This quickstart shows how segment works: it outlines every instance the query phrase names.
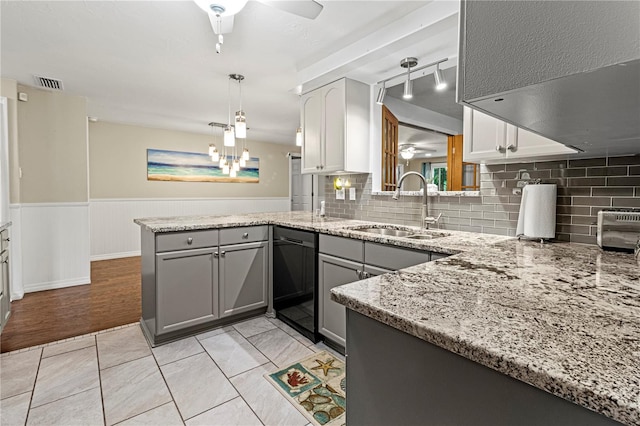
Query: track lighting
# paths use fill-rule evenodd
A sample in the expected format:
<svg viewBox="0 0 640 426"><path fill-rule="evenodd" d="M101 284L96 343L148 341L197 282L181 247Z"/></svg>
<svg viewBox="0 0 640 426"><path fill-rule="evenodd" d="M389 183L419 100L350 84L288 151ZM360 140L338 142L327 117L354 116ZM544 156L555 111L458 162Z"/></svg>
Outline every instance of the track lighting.
<svg viewBox="0 0 640 426"><path fill-rule="evenodd" d="M378 94L376 99L376 103L379 105L383 105L384 103L384 97L385 99L387 89L386 88L386 82L383 81L383 86L379 89Z"/></svg>
<svg viewBox="0 0 640 426"><path fill-rule="evenodd" d="M435 83L436 81L436 90L441 91L447 88L447 82L445 81L443 77L442 72L439 67L439 64L436 64L436 69L434 73Z"/></svg>
<svg viewBox="0 0 640 426"><path fill-rule="evenodd" d="M407 57L400 62L400 66L407 69L407 78L404 84L403 99L412 99L413 95L413 83L411 80L411 68L417 66L418 62L417 58L413 57Z"/></svg>

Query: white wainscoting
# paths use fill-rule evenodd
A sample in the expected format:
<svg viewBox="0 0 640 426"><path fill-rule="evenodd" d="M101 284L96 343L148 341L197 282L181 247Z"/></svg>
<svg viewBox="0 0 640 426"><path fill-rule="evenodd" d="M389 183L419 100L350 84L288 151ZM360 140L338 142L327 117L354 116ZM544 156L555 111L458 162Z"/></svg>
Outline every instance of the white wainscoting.
<svg viewBox="0 0 640 426"><path fill-rule="evenodd" d="M12 219L20 218L12 227L13 235L11 253L14 262L21 253L22 259L13 267L21 267L22 283L25 292L31 292L65 287L90 283L90 263L89 250L90 244L89 203L40 203L12 205ZM16 238L16 230L20 235Z"/></svg>
<svg viewBox="0 0 640 426"><path fill-rule="evenodd" d="M91 229L91 260L101 260L140 255L140 227L132 222L134 218L172 216L243 214L261 212L290 211L290 199L286 197L254 198L161 199L90 199Z"/></svg>
<svg viewBox="0 0 640 426"><path fill-rule="evenodd" d="M12 224L9 228L10 246L9 244L10 274L10 288L11 300L18 300L24 298L24 290L22 274L22 255L21 232L22 221L21 214L21 209L19 204L11 204L9 208L10 220Z"/></svg>

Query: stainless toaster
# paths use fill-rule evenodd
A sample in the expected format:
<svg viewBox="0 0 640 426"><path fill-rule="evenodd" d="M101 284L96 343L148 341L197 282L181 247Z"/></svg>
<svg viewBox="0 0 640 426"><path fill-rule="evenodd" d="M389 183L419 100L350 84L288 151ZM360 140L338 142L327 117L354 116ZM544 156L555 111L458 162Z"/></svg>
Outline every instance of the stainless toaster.
<svg viewBox="0 0 640 426"><path fill-rule="evenodd" d="M597 243L601 248L608 249L634 250L640 236L640 209L631 209L619 208L617 209L605 209L599 212L597 216Z"/></svg>

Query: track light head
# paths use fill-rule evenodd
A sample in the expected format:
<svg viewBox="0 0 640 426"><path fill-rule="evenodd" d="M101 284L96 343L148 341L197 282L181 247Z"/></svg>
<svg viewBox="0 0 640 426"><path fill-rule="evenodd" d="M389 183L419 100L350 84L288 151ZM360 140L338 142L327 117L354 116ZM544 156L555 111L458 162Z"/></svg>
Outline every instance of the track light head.
<svg viewBox="0 0 640 426"><path fill-rule="evenodd" d="M408 78L407 79L404 84L403 99L407 100L412 99L413 95L413 81Z"/></svg>
<svg viewBox="0 0 640 426"><path fill-rule="evenodd" d="M384 83L383 82L383 87L379 89L378 94L376 99L376 103L379 105L383 105L384 103L384 97L385 99L387 89L386 88Z"/></svg>
<svg viewBox="0 0 640 426"><path fill-rule="evenodd" d="M442 73L442 72L439 67L439 64L436 64L436 69L434 73L435 83L436 81L436 90L441 91L447 88L447 83L444 79Z"/></svg>

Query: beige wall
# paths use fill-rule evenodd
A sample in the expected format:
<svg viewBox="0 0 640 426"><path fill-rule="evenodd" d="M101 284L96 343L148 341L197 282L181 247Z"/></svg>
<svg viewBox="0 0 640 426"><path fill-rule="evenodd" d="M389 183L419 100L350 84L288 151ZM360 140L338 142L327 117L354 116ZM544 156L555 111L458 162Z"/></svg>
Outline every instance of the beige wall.
<svg viewBox="0 0 640 426"><path fill-rule="evenodd" d="M260 161L260 182L256 184L244 183L178 182L147 181L146 157L148 148L206 153L213 137L207 135L103 122L89 123L89 149L90 199L121 198L206 198L229 197L287 197L289 193L289 172L287 152L299 152L299 147L251 141L247 142L252 157L258 157Z"/></svg>
<svg viewBox="0 0 640 426"><path fill-rule="evenodd" d="M10 192L10 203L19 203L20 201L19 161L18 134L17 89L17 80L2 78L0 81L0 96L7 98L8 110L7 116L8 120L9 154L9 170Z"/></svg>
<svg viewBox="0 0 640 426"><path fill-rule="evenodd" d="M87 162L87 137L86 102L85 98L18 85L18 91L27 93L29 102L18 102L18 127L19 159L23 174L20 183L20 203L83 202L88 201Z"/></svg>

